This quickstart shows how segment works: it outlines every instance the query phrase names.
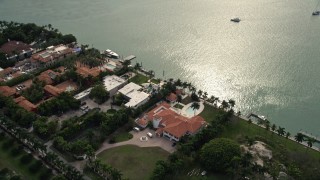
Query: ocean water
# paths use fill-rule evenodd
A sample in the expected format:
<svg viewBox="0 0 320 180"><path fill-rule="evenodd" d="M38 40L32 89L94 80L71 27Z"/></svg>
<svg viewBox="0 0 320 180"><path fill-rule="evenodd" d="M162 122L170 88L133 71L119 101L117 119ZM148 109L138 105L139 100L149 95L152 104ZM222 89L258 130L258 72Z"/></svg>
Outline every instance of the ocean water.
<svg viewBox="0 0 320 180"><path fill-rule="evenodd" d="M236 99L236 108L244 113L254 112L266 116L271 122L284 127L293 134L302 130L320 137L320 17L310 16L317 6L318 0L170 0L54 0L0 0L0 20L10 20L22 22L33 22L39 24L51 24L64 33L72 33L77 36L79 42L101 49L111 49L124 56L132 54L138 56L134 62L142 63L145 69L153 69L157 76L166 78L179 78L194 83L197 88L224 99ZM230 18L238 17L243 20L239 23L231 23Z"/></svg>

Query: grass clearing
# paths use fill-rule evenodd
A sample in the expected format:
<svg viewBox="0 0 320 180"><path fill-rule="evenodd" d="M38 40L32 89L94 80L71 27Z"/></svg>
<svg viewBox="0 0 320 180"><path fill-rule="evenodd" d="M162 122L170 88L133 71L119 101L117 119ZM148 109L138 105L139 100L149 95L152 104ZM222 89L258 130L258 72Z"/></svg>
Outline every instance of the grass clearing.
<svg viewBox="0 0 320 180"><path fill-rule="evenodd" d="M147 83L149 79L149 77L142 75L138 73L135 74L137 75L132 78L128 80L130 81L128 82L132 82L140 85L144 83Z"/></svg>
<svg viewBox="0 0 320 180"><path fill-rule="evenodd" d="M120 170L123 174L123 178L128 178L132 180L141 180L148 179L151 175L157 161L160 160L166 160L169 154L169 153L165 151L158 147L145 147L143 148L131 145L126 145L124 146L116 147L105 151L98 155L99 159L103 162L109 164L114 167Z"/></svg>
<svg viewBox="0 0 320 180"><path fill-rule="evenodd" d="M190 96L187 96L183 99L182 99L181 103L186 105L192 102L193 102Z"/></svg>
<svg viewBox="0 0 320 180"><path fill-rule="evenodd" d="M133 135L128 132L125 132L124 131L114 134L115 139L115 143L121 142L129 140L133 138Z"/></svg>
<svg viewBox="0 0 320 180"><path fill-rule="evenodd" d="M155 84L159 84L160 82L160 80L158 79L151 79L151 82Z"/></svg>
<svg viewBox="0 0 320 180"><path fill-rule="evenodd" d="M218 109L212 106L205 104L204 105L204 109L199 115L204 118L207 122L209 122L215 118L216 116L221 110Z"/></svg>

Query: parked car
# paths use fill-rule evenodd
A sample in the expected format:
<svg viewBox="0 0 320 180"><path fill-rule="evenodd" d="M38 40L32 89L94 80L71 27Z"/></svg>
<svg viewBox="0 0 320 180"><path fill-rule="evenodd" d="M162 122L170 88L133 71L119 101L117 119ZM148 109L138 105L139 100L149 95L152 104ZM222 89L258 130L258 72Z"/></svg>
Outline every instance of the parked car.
<svg viewBox="0 0 320 180"><path fill-rule="evenodd" d="M140 132L140 128L136 127L134 127L133 130L138 132L139 130Z"/></svg>
<svg viewBox="0 0 320 180"><path fill-rule="evenodd" d="M153 136L153 134L149 132L147 134L151 139Z"/></svg>

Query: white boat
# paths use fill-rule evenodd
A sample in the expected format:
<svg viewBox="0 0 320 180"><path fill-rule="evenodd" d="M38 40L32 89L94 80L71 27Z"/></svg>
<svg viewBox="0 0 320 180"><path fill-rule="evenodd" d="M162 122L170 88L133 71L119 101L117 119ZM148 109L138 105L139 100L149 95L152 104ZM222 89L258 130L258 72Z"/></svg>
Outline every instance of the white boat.
<svg viewBox="0 0 320 180"><path fill-rule="evenodd" d="M107 49L106 51L105 49L105 54L109 57L118 59L119 57L119 55L118 54L114 52L109 49Z"/></svg>
<svg viewBox="0 0 320 180"><path fill-rule="evenodd" d="M265 121L266 120L268 119L266 117L262 115L258 115L258 119L259 118Z"/></svg>
<svg viewBox="0 0 320 180"><path fill-rule="evenodd" d="M234 18L232 19L231 20L231 21L236 22L240 22L242 20L239 18Z"/></svg>

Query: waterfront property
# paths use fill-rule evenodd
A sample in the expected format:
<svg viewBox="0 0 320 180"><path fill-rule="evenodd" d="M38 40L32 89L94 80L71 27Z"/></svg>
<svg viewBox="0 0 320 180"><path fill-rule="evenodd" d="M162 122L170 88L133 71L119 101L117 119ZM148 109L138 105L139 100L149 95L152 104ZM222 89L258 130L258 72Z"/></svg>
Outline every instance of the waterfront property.
<svg viewBox="0 0 320 180"><path fill-rule="evenodd" d="M129 107L136 108L145 103L149 100L149 97L150 95L142 91L142 87L141 86L136 84L132 82L130 82L130 83L126 85L117 92L121 93L128 101L125 105L127 107Z"/></svg>
<svg viewBox="0 0 320 180"><path fill-rule="evenodd" d="M24 43L20 41L8 41L0 47L0 52L5 54L8 61L9 60L22 60L31 56L33 51L33 50L31 47L31 45Z"/></svg>
<svg viewBox="0 0 320 180"><path fill-rule="evenodd" d="M127 81L115 75L111 75L113 76L105 76L103 80L104 86L106 89L110 94L111 95L115 94L115 93L127 83Z"/></svg>
<svg viewBox="0 0 320 180"><path fill-rule="evenodd" d="M188 134L193 135L195 134L207 125L204 119L200 116L195 116L190 118L183 116L172 110L170 105L166 102L162 102L153 109L144 115L143 117L136 120L136 123L140 126L144 128L148 125L149 122L152 122L153 127L157 129L156 134L157 136L161 136L166 137L171 140L179 141L181 137Z"/></svg>
<svg viewBox="0 0 320 180"><path fill-rule="evenodd" d="M51 46L46 48L46 50L40 52L32 55L31 58L31 65L33 68L42 67L46 67L53 64L54 63L65 58L73 53L73 50L65 45L61 44L57 46Z"/></svg>

